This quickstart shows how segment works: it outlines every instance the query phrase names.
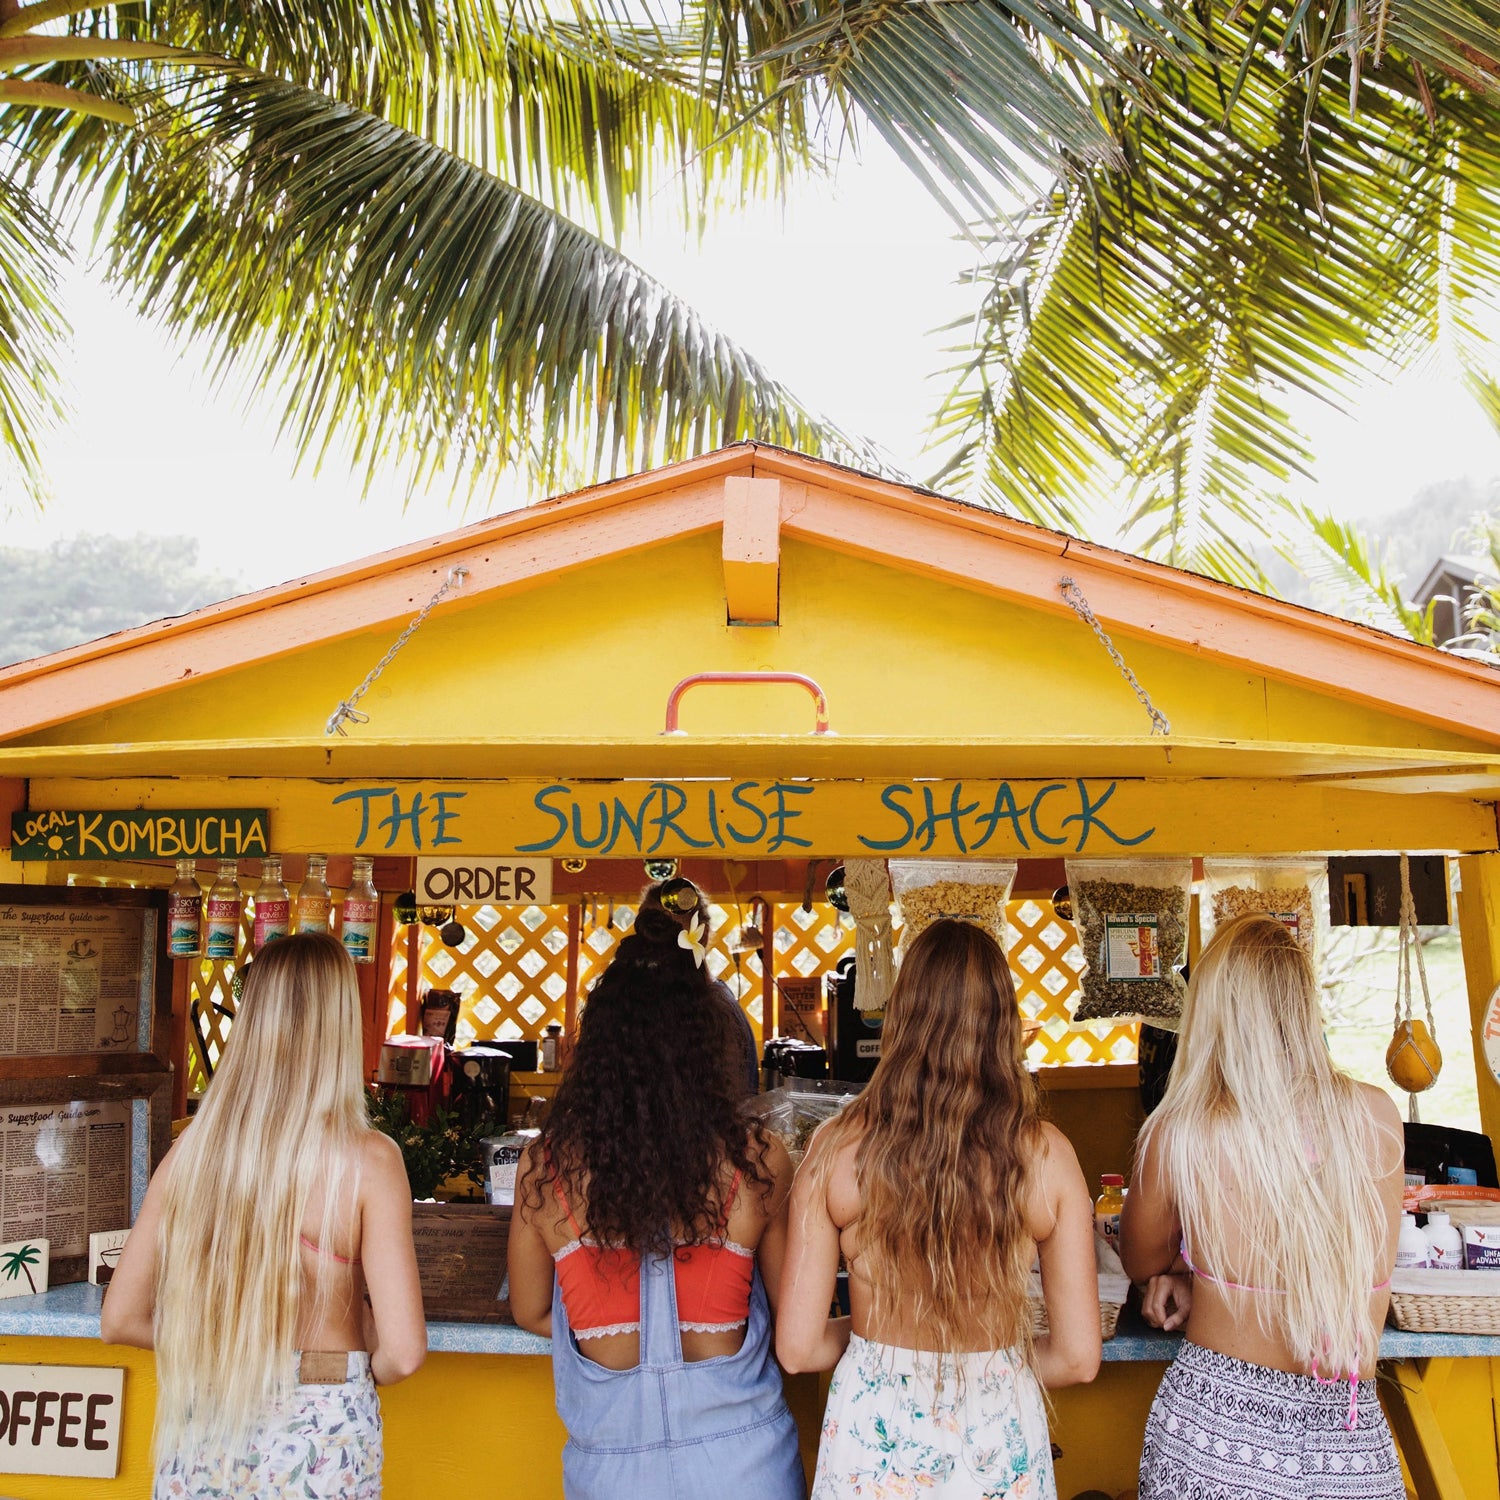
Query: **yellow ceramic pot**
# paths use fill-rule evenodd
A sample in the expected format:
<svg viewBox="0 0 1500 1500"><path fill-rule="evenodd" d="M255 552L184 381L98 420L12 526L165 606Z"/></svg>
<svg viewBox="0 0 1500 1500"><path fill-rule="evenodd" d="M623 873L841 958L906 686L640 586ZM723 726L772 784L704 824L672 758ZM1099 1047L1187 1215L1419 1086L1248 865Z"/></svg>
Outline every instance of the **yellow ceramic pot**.
<svg viewBox="0 0 1500 1500"><path fill-rule="evenodd" d="M1442 1055L1426 1023L1418 1018L1399 1023L1386 1054L1386 1065L1389 1076L1404 1092L1415 1093L1426 1091L1436 1082L1441 1070Z"/></svg>

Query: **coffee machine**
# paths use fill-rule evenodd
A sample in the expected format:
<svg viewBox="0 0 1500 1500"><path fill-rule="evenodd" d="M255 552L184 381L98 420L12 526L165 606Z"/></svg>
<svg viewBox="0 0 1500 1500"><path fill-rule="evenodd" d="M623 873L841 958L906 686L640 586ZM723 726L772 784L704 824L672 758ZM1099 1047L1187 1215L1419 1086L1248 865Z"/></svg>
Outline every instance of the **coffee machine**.
<svg viewBox="0 0 1500 1500"><path fill-rule="evenodd" d="M851 953L840 961L835 970L827 975L827 1009L834 1077L853 1082L866 1082L872 1076L881 1054L881 1030L883 1023L883 1012L868 1014L860 1011L855 1004L856 978L856 959Z"/></svg>

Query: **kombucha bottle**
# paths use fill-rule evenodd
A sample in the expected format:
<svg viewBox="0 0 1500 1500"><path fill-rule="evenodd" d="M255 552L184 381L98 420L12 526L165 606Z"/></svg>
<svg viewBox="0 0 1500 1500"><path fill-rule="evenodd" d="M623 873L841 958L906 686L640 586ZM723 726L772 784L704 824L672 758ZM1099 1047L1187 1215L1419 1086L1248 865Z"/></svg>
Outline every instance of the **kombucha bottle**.
<svg viewBox="0 0 1500 1500"><path fill-rule="evenodd" d="M253 947L257 953L270 941L287 935L290 928L290 896L282 877L282 861L280 856L268 855L262 860L262 876L254 897Z"/></svg>
<svg viewBox="0 0 1500 1500"><path fill-rule="evenodd" d="M208 959L233 960L237 955L243 906L243 896L238 883L236 860L220 860L216 879L208 894L205 952Z"/></svg>
<svg viewBox="0 0 1500 1500"><path fill-rule="evenodd" d="M168 952L172 958L198 957L202 951L203 894L195 873L196 863L193 858L176 860L176 879L168 892Z"/></svg>

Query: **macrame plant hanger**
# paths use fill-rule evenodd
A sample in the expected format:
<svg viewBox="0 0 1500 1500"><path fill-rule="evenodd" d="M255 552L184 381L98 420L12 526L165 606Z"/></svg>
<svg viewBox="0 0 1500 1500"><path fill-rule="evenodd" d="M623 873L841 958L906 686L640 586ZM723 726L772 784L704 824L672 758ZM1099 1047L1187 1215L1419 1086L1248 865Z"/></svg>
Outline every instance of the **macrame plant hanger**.
<svg viewBox="0 0 1500 1500"><path fill-rule="evenodd" d="M855 1005L862 1014L883 1012L893 984L895 967L892 940L891 902L892 894L886 863L883 859L849 858L844 861L846 894L850 913L855 921L855 946L856 968Z"/></svg>
<svg viewBox="0 0 1500 1500"><path fill-rule="evenodd" d="M1408 1119L1419 1124L1418 1095L1437 1082L1442 1060L1436 1037L1434 1013L1417 924L1415 903L1411 887L1408 855L1400 855L1401 910L1399 932L1398 969L1393 1038L1385 1058L1389 1076L1409 1094ZM1412 974L1414 956L1426 1013L1426 1024L1414 1016Z"/></svg>

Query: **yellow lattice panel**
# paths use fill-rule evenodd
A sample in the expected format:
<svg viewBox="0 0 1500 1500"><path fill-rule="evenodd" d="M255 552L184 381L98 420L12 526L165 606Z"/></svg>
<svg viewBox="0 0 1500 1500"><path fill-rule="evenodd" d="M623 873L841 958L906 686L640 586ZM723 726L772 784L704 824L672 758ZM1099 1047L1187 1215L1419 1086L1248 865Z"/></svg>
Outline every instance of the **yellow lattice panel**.
<svg viewBox="0 0 1500 1500"><path fill-rule="evenodd" d="M801 904L784 904L775 906L774 979L805 978L829 973L854 946L854 921L827 902L815 902L806 910ZM800 1036L797 1018L783 1009L781 1016L782 1035Z"/></svg>
<svg viewBox="0 0 1500 1500"><path fill-rule="evenodd" d="M1134 1061L1137 1055L1139 1025L1104 1021L1075 1024L1072 1018L1080 995L1079 976L1085 966L1074 925L1057 917L1050 901L1031 899L1008 902L1009 960L1023 1015L1041 1026L1027 1054L1033 1066L1072 1066Z"/></svg>

